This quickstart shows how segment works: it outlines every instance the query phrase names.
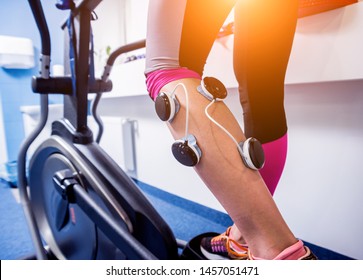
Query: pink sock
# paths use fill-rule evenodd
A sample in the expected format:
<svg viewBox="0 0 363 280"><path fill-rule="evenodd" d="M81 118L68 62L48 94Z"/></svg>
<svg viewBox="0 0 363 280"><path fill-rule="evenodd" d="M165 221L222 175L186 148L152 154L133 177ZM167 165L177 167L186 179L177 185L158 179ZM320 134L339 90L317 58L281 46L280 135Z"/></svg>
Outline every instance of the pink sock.
<svg viewBox="0 0 363 280"><path fill-rule="evenodd" d="M284 250L273 259L274 260L297 260L302 257L306 254L306 251L303 242L300 240L294 244ZM263 260L263 259L258 257L252 256L251 252L250 254L250 258L253 260Z"/></svg>
<svg viewBox="0 0 363 280"><path fill-rule="evenodd" d="M276 189L278 183L281 177L284 167L286 159L287 153L287 146L288 138L286 133L284 136L274 141L263 144L262 145L265 155L265 163L264 167L259 171L266 184L272 196Z"/></svg>
<svg viewBox="0 0 363 280"><path fill-rule="evenodd" d="M302 257L306 254L306 250L305 250L303 242L300 239L298 242L289 247L284 250L278 255L273 259L276 260L297 260Z"/></svg>
<svg viewBox="0 0 363 280"><path fill-rule="evenodd" d="M201 79L201 76L197 73L193 71L186 68L174 68L172 69L163 69L157 70L147 74L146 81L147 89L151 98L155 100L159 93L162 87L171 82L177 80L185 78L194 78Z"/></svg>

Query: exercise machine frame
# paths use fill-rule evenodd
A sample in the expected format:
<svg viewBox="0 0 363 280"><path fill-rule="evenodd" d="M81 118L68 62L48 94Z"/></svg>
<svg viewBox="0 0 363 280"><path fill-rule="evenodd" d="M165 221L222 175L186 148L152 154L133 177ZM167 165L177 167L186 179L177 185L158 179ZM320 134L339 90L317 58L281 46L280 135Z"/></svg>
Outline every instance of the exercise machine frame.
<svg viewBox="0 0 363 280"><path fill-rule="evenodd" d="M28 0L38 27L41 39L40 77L33 77L32 84L33 92L40 94L40 120L38 125L22 144L18 157L18 184L20 196L36 253L36 259L56 258L61 259L179 259L178 248L188 246L186 242L176 240L170 228L142 193L132 179L98 145L103 129L102 123L97 113L97 106L102 94L112 89L112 83L109 79L109 75L116 58L121 54L144 47L146 42L143 40L121 47L110 56L101 79L92 78L91 47L91 23L93 11L103 0L82 0L71 9L69 19L63 28L69 27L68 35L65 64L68 75L61 77L52 77L50 72L51 46L49 31L40 0ZM27 165L27 152L29 147L44 128L48 117L48 94L62 94L64 98L64 117L52 123L52 134L36 150ZM92 112L99 126L96 142L87 124L89 93L96 93L96 98L93 104Z"/></svg>

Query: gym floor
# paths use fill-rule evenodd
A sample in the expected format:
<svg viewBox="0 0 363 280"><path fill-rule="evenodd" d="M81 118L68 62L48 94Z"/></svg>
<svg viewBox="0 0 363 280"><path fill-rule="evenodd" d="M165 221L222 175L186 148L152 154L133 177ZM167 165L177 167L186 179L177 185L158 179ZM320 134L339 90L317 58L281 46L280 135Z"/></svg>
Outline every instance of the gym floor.
<svg viewBox="0 0 363 280"><path fill-rule="evenodd" d="M139 181L135 181L157 210L170 226L177 238L186 241L201 233L209 231L218 232L224 231L232 222L228 215L218 211L201 205L179 197ZM14 260L23 258L33 253L33 248L22 209L18 197L18 192L16 188L11 188L9 184L4 180L0 180L0 196L2 203L0 203L0 226L1 230L0 239L0 260ZM327 249L305 242L321 260L346 260L350 258Z"/></svg>

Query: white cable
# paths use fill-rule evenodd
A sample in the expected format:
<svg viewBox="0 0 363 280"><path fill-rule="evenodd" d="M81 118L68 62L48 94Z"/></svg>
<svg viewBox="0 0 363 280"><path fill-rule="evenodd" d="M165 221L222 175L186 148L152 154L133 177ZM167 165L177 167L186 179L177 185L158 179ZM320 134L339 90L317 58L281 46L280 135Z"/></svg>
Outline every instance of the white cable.
<svg viewBox="0 0 363 280"><path fill-rule="evenodd" d="M184 91L186 98L186 117L185 134L185 139L187 139L188 133L189 115L189 98L188 91L186 87L183 83L178 83L174 88L172 91L171 95L173 96L177 87L181 86L184 90Z"/></svg>
<svg viewBox="0 0 363 280"><path fill-rule="evenodd" d="M209 120L213 122L216 125L230 137L236 145L238 150L242 156L242 150L238 143L231 133L214 119L209 115L208 110L211 106L215 103L216 99L214 99L210 102L211 103L207 105L205 109L205 113Z"/></svg>
<svg viewBox="0 0 363 280"><path fill-rule="evenodd" d="M236 144L237 148L241 154L242 156L242 150L238 143L231 133L220 124L214 119L212 118L208 112L208 110L216 101L216 99L214 99L206 106L205 111L205 113L209 120L213 122L216 125L230 137L235 144ZM185 139L187 139L188 134L189 114L189 96L188 91L186 87L183 83L178 83L174 88L172 91L172 97L175 93L176 89L180 86L184 89L184 91L186 98L186 116L185 135Z"/></svg>

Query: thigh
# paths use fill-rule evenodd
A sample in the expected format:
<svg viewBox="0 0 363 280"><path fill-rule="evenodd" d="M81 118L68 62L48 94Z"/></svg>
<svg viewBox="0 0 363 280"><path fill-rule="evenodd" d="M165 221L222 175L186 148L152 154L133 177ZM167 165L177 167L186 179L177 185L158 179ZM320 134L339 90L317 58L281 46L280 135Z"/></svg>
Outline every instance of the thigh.
<svg viewBox="0 0 363 280"><path fill-rule="evenodd" d="M242 0L237 3L235 11L234 65L234 70L239 84L240 98L244 113L245 131L247 137L253 136L265 143L279 138L285 134L287 129L284 107L284 85L285 75L290 54L297 21L298 0L258 0L248 1Z"/></svg>
<svg viewBox="0 0 363 280"><path fill-rule="evenodd" d="M219 31L228 15L231 11L237 0L188 0L186 4L180 44L179 56L180 66L188 68L202 75L205 64L210 51Z"/></svg>
<svg viewBox="0 0 363 280"><path fill-rule="evenodd" d="M146 41L146 66L145 73L147 74L160 69L179 68L179 52L182 29L183 21L187 0L150 0L148 10L147 30Z"/></svg>

